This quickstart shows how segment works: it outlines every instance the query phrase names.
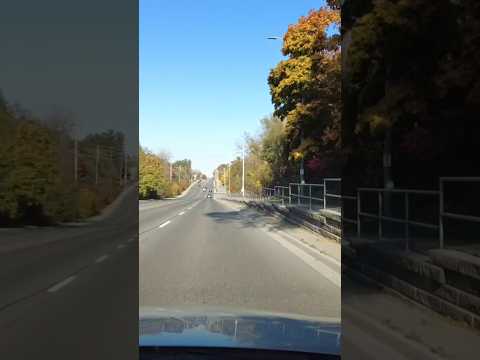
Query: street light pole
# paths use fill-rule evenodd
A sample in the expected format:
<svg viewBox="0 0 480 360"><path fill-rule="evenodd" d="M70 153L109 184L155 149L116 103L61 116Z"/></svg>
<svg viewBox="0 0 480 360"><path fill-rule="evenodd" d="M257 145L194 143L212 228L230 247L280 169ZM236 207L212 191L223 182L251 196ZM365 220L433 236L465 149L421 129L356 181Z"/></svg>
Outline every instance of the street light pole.
<svg viewBox="0 0 480 360"><path fill-rule="evenodd" d="M230 178L230 162L228 165L228 191L229 195L231 193L231 189L230 184L231 183Z"/></svg>
<svg viewBox="0 0 480 360"><path fill-rule="evenodd" d="M241 191L242 193L242 197L246 196L245 195L245 153L244 144L242 144L242 187Z"/></svg>
<svg viewBox="0 0 480 360"><path fill-rule="evenodd" d="M302 156L300 164L300 182L301 184L305 184L304 173L304 161L303 156Z"/></svg>

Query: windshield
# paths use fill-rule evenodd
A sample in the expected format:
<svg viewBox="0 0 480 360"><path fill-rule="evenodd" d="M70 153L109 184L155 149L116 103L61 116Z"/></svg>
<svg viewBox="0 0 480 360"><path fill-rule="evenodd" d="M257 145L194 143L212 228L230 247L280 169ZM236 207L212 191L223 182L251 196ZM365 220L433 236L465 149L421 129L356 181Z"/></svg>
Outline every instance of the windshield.
<svg viewBox="0 0 480 360"><path fill-rule="evenodd" d="M156 310L168 319L171 311L184 332L193 331L185 323L198 325L195 319L186 319L177 310L212 316L221 311L231 314L231 318L225 323L227 334L234 322L255 312L258 318L270 319L271 323L254 331L253 323L241 321L241 330L259 337L262 329L271 335L265 344L275 349L299 340L276 336L275 318L285 325L287 320L302 316L317 324L310 327L320 334L319 326L336 326L333 344L337 342L341 312L340 202L334 197L326 197L327 191L338 196L340 188L339 172L334 167L325 172L318 150L326 128L339 122L340 97L329 93L332 108L324 123L312 126L304 124L304 114L296 113L303 96L286 83L300 81L296 86L310 89L312 99L304 101L312 115L323 106L316 101L325 95L319 89L328 83L316 83L322 74L339 72L340 56L338 32L339 10L332 6L319 7L318 1L286 2L280 7L273 1L255 3L255 12L239 1L235 4L216 1L205 4L190 1L187 8L178 2L140 1L140 79L139 232L139 294L140 312L145 317L145 308L153 316ZM303 337L302 346L332 341L318 337ZM140 334L146 340L151 323L146 318L140 326ZM161 333L176 332L172 323L159 328ZM315 68L312 62L328 61L326 68ZM334 148L339 140L331 138L325 146ZM296 333L295 326L289 325L286 333ZM341 87L338 79L327 86ZM306 70L312 73L299 79ZM290 73L285 72L286 66L294 70ZM326 217L329 225L323 227Z"/></svg>

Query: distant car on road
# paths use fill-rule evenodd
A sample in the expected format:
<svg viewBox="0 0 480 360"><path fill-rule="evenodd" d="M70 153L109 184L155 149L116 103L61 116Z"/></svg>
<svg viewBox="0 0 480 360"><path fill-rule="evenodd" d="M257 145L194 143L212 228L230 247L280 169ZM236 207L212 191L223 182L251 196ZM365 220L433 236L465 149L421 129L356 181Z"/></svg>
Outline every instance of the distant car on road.
<svg viewBox="0 0 480 360"><path fill-rule="evenodd" d="M206 190L206 187L203 187L203 192L207 191Z"/></svg>

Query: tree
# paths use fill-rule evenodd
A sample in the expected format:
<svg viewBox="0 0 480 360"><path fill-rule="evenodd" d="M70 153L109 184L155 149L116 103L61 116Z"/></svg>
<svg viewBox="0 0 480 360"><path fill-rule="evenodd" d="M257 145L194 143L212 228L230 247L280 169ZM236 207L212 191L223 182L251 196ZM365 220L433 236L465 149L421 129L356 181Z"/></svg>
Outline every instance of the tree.
<svg viewBox="0 0 480 360"><path fill-rule="evenodd" d="M11 208L11 212L12 216L22 218L32 218L36 219L43 216L53 216L56 212L55 194L59 182L55 143L48 129L40 125L34 121L23 121L16 126L15 137L15 145L13 155L15 165L12 176L14 182L13 187L13 192L16 198L16 206Z"/></svg>
<svg viewBox="0 0 480 360"><path fill-rule="evenodd" d="M387 181L390 175L379 167L382 151L385 156L392 155L391 161L393 165L391 176L401 185L418 184L420 179L424 179L423 186L433 186L439 174L446 171L447 167L460 169L475 168L471 155L475 148L475 127L472 121L479 109L480 89L480 72L476 64L480 55L477 33L480 27L479 18L470 14L479 14L480 6L477 1L469 0L460 2L445 0L436 1L416 0L389 1L385 0L359 2L349 2L344 17L349 40L345 51L344 84L345 101L357 109L345 117L345 132L343 138L356 149L357 163L360 153L364 164L376 171L372 179L361 180L376 186ZM419 172L404 171L413 166L417 167Z"/></svg>
<svg viewBox="0 0 480 360"><path fill-rule="evenodd" d="M9 113L6 101L0 95L0 222L5 221L9 218L17 211L15 194L13 192L13 172L15 163L12 154L14 150L14 140L15 126L13 117Z"/></svg>
<svg viewBox="0 0 480 360"><path fill-rule="evenodd" d="M284 121L290 156L295 159L303 158L307 159L316 158L320 156L329 157L335 156L340 150L341 81L340 38L332 29L340 24L340 12L332 2L333 9L325 7L315 11L311 11L307 16L301 17L298 23L290 26L284 37L282 53L289 58L280 62L271 72L268 80L273 103L275 108L274 115Z"/></svg>
<svg viewBox="0 0 480 360"><path fill-rule="evenodd" d="M160 198L168 195L168 187L167 170L168 164L158 156L152 153L150 150L140 147L139 156L139 197L143 199L148 198Z"/></svg>

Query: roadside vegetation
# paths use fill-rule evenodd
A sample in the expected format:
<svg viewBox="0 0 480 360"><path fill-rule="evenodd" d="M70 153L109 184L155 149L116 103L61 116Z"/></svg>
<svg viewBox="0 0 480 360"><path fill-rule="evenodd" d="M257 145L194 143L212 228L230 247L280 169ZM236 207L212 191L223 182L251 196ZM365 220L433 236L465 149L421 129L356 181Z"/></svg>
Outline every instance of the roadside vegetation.
<svg viewBox="0 0 480 360"><path fill-rule="evenodd" d="M0 226L10 226L30 224L42 225L83 219L97 214L107 205L113 201L121 190L125 177L125 164L127 164L127 181L136 177L136 160L132 157L125 157L123 134L114 131L92 134L77 140L76 146L72 133L73 124L68 113L57 111L45 120L37 118L18 105L10 104L0 95ZM77 171L75 180L75 161Z"/></svg>
<svg viewBox="0 0 480 360"><path fill-rule="evenodd" d="M478 127L475 120L480 109L480 79L478 30L480 26L479 18L471 15L480 12L480 3L474 0L458 1L441 0L437 1L419 0L387 1L379 0L346 1L342 11L342 28L344 40L343 92L345 112L343 122L343 147L349 159L346 169L353 181L351 192L357 186L384 186L385 181L382 157L391 155L391 180L397 188L438 188L438 176L460 175L478 175L477 136ZM351 185L343 182L342 187Z"/></svg>
<svg viewBox="0 0 480 360"><path fill-rule="evenodd" d="M177 161L172 163L168 154L164 153L155 153L145 147L140 147L139 154L139 199L159 199L176 196L182 193L191 183L193 179L199 179L202 175L201 173L192 169L190 160L186 159Z"/></svg>

